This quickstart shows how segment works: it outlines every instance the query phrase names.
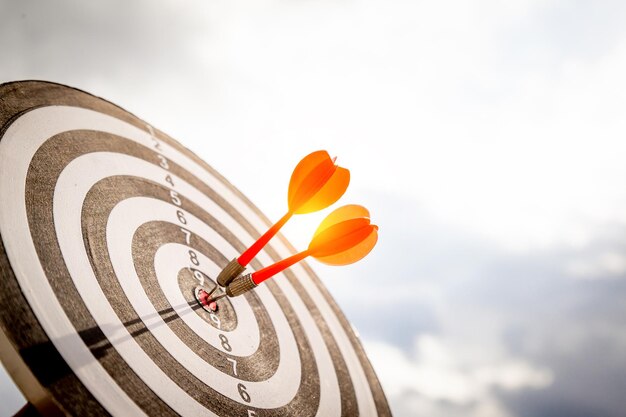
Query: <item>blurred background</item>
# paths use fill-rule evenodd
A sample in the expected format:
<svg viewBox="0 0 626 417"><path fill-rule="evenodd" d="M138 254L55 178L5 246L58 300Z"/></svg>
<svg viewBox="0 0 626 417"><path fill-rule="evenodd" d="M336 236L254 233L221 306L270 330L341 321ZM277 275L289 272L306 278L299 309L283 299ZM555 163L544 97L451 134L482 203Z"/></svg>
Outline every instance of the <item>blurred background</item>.
<svg viewBox="0 0 626 417"><path fill-rule="evenodd" d="M310 261L361 336L396 416L557 417L626 416L626 61L626 2L582 0L440 1L395 0L247 1L0 1L0 82L38 78L71 85L112 101L174 137L223 174L274 221L285 212L288 178L299 159L313 150L326 149L353 173L351 186L340 202L365 204L380 227L379 244L365 261L337 269ZM317 224L332 208L318 214L293 218L283 232L298 248L305 248ZM6 375L0 377L0 414L11 415L24 401Z"/></svg>

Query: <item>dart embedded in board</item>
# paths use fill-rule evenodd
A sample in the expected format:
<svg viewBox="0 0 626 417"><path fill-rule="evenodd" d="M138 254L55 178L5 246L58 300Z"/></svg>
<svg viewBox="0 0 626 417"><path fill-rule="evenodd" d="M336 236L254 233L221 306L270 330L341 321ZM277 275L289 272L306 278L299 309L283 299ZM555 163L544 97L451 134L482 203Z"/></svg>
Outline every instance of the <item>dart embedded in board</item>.
<svg viewBox="0 0 626 417"><path fill-rule="evenodd" d="M310 256L325 264L332 265L347 265L358 261L367 255L376 244L378 236L378 226L371 224L368 210L361 205L346 205L335 210L324 219L316 231L307 249L283 260L252 273L237 277L226 287L226 294L231 297L240 295L254 288L263 282L298 262Z"/></svg>
<svg viewBox="0 0 626 417"><path fill-rule="evenodd" d="M239 257L234 259L222 270L217 279L218 284L226 288L225 292L210 299L214 302L226 296L234 297L242 294L254 288L263 282L309 256L329 265L346 265L356 262L366 256L376 244L378 235L378 226L371 224L369 212L366 208L359 205L346 205L335 210L324 219L316 231L307 249L255 272L241 276L246 266L294 214L303 214L321 210L336 202L345 192L350 180L350 175L347 169L339 167L335 164L336 158L331 159L327 151L321 150L312 153L303 158L296 167L290 179L288 195L288 212Z"/></svg>
<svg viewBox="0 0 626 417"><path fill-rule="evenodd" d="M320 150L305 156L298 164L294 170L291 177L288 190L288 211L282 218L271 227L252 245L237 258L233 259L221 272L217 279L218 284L224 287L228 286L232 280L241 274L249 263L258 253L294 214L302 214L315 212L323 209L334 203L345 193L350 181L350 171L335 164L336 158L332 159L326 151Z"/></svg>

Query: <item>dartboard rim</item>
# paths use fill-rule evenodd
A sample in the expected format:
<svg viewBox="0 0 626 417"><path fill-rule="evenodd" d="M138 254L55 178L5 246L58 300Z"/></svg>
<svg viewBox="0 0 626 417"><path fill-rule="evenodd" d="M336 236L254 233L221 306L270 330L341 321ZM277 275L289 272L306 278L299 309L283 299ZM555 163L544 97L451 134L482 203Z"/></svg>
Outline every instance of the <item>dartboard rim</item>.
<svg viewBox="0 0 626 417"><path fill-rule="evenodd" d="M25 350L33 343L23 340L35 334L50 346L46 353L65 363L60 354L47 336L36 316L21 290L5 249L5 236L0 236L0 279L9 286L0 294L0 359L9 373L28 401L35 406L42 415L63 415L68 412L55 397L59 395L51 392L46 382L40 380L41 372L32 371L42 364L35 364L32 355L26 359ZM60 105L89 109L112 116L147 132L147 123L133 114L106 100L82 90L57 83L34 80L27 80L0 84L0 142L6 131L16 119L28 112L37 108ZM378 415L391 415L387 401L379 381L368 359L357 335L339 307L313 270L306 262L302 262L302 266L324 298L343 329L362 368L371 391ZM272 223L250 200L217 171L191 151L163 132L153 128L153 135L187 156L204 169L209 172L240 199L251 211L269 227ZM69 390L75 389L93 400L96 404L82 403L71 411L75 412L86 411L91 407L96 406L102 407L81 382L70 367L67 382ZM6 311L7 299L18 300L23 310L22 314L29 315L23 320L28 321L34 327L27 329L14 329L12 319L16 313ZM294 254L296 249L280 234L276 238Z"/></svg>

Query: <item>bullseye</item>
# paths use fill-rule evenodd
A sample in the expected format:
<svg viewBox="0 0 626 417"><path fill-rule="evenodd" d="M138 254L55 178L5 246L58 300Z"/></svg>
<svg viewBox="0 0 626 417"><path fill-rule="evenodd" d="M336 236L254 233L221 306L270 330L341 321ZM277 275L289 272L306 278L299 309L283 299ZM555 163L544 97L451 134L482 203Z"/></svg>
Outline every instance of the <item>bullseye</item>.
<svg viewBox="0 0 626 417"><path fill-rule="evenodd" d="M201 306L210 313L214 313L218 311L218 307L217 302L212 297L212 292L208 292L203 288L197 286L194 292L194 296L195 294L196 299Z"/></svg>

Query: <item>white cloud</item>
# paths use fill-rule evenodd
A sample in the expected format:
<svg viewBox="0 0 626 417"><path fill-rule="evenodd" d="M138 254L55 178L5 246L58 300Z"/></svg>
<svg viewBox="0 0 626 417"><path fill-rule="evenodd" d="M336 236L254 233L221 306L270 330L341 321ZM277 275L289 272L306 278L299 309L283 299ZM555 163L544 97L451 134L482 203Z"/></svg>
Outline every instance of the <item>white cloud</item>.
<svg viewBox="0 0 626 417"><path fill-rule="evenodd" d="M450 0L431 2L362 0L353 2L309 2L289 4L273 1L226 3L192 2L185 8L153 7L149 1L130 10L129 17L86 6L83 15L96 23L73 26L65 23L81 14L76 10L50 21L38 5L25 8L28 27L14 17L1 45L8 55L0 76L7 78L50 78L94 91L130 109L184 142L217 168L274 219L282 215L287 178L297 159L316 148L327 148L354 172L352 196L360 200L372 188L397 193L412 199L446 223L514 249L589 244L596 223L610 219L625 222L626 193L623 189L626 122L619 109L626 108L626 37L619 19L608 19L624 10L596 5L590 17L584 4L575 5L554 0L461 2ZM28 42L29 36L44 37L46 42ZM125 50L116 35L131 43ZM167 31L158 24L168 17ZM572 16L577 25L558 16ZM72 71L66 71L66 62L73 62Z"/></svg>
<svg viewBox="0 0 626 417"><path fill-rule="evenodd" d="M570 261L566 266L566 272L570 275L576 278L589 279L600 279L623 278L626 276L626 257L623 253L612 251L607 251L595 256L586 256Z"/></svg>
<svg viewBox="0 0 626 417"><path fill-rule="evenodd" d="M409 355L397 348L384 342L366 342L365 345L369 356L388 395L397 407L401 407L399 403L403 401L414 402L416 397L422 398L416 402L423 406L430 401L430 407L442 402L459 407L471 407L474 416L506 415L494 393L495 388L512 391L523 389L539 389L547 387L552 383L553 377L550 370L537 367L520 358L487 356L475 361L464 359L465 355L444 339L431 335L421 335L416 340L414 352Z"/></svg>
<svg viewBox="0 0 626 417"><path fill-rule="evenodd" d="M191 147L199 150L275 219L283 213L285 182L297 158L316 148L327 148L354 172L353 187L391 191L416 201L443 221L512 249L546 248L564 244L575 246L589 244L596 223L610 219L624 221L625 193L619 179L625 177L626 121L617 109L626 108L626 42L621 31L604 43L603 53L574 49L575 53L564 54L570 35L596 33L593 26L581 34L564 22L548 20L545 15L579 12L559 1L484 2L396 2L302 3L288 7L276 2L255 3L254 7L222 6L205 15L215 35L207 39L197 35L191 44L213 81L203 97L191 93L189 107L205 109L212 119L205 125L181 126L165 114L159 115L190 140ZM217 148L203 151L206 138L221 138ZM250 168L263 159L263 175L251 175Z"/></svg>

